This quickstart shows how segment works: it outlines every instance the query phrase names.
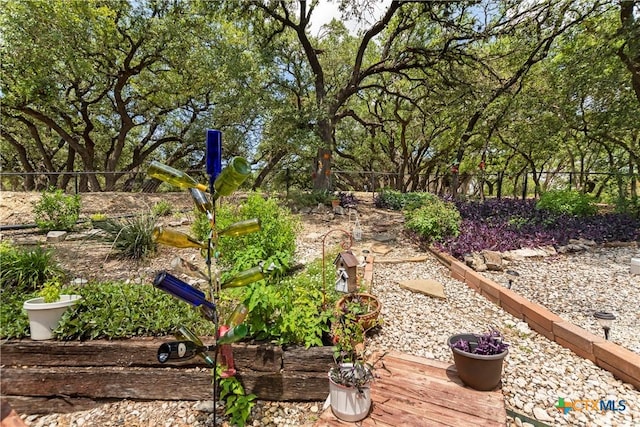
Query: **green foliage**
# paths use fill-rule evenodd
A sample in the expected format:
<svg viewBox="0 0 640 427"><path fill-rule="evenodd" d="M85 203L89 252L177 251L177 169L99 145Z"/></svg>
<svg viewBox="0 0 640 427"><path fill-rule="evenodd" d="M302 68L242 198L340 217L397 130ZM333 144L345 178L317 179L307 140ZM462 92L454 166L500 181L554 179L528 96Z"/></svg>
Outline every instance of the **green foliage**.
<svg viewBox="0 0 640 427"><path fill-rule="evenodd" d="M225 415L229 415L229 420L232 425L244 426L248 418L255 403L256 396L252 394L247 396L241 383L236 377L230 377L226 378L221 378L219 382L220 391L219 398L225 402ZM218 377L220 376L221 368L218 364L216 370Z"/></svg>
<svg viewBox="0 0 640 427"><path fill-rule="evenodd" d="M79 217L81 206L81 201L79 195L65 195L61 189L43 192L39 201L34 204L34 214L38 228L44 231L59 230L72 230L76 223Z"/></svg>
<svg viewBox="0 0 640 427"><path fill-rule="evenodd" d="M152 214L156 216L157 217L164 216L168 216L172 214L173 212L173 207L171 203L165 200L162 200L154 205L151 210Z"/></svg>
<svg viewBox="0 0 640 427"><path fill-rule="evenodd" d="M217 210L216 217L217 230L221 230L235 222L255 218L261 219L261 231L234 238L223 237L219 239L217 248L220 254L220 263L226 266L232 266L231 274L254 267L261 261L265 261L268 267L272 262L280 272L284 271L291 265L295 248L296 233L300 228L299 220L275 198L265 199L260 193L250 193L245 203L239 206L223 205ZM195 237L202 240L206 240L209 233L209 225L204 215L199 215L192 228Z"/></svg>
<svg viewBox="0 0 640 427"><path fill-rule="evenodd" d="M41 289L38 294L42 297L45 303L50 303L58 301L60 299L62 284L59 277L55 277L46 281Z"/></svg>
<svg viewBox="0 0 640 427"><path fill-rule="evenodd" d="M593 196L572 190L552 190L544 193L536 205L536 209L542 209L550 211L557 214L565 214L577 216L587 216L597 214L597 207L595 206Z"/></svg>
<svg viewBox="0 0 640 427"><path fill-rule="evenodd" d="M627 214L640 219L640 198L636 197L627 199L625 198L620 198L616 199L615 206L615 213Z"/></svg>
<svg viewBox="0 0 640 427"><path fill-rule="evenodd" d="M1 301L0 308L0 338L5 339L16 338L16 339L25 337L29 335L29 321L25 310L23 310L23 304L26 300L38 297L36 292L25 293L19 292L13 292L3 286L0 292L0 297Z"/></svg>
<svg viewBox="0 0 640 427"><path fill-rule="evenodd" d="M90 219L92 222L96 222L103 221L107 219L107 215L103 213L95 213L90 215Z"/></svg>
<svg viewBox="0 0 640 427"><path fill-rule="evenodd" d="M460 232L461 217L459 212L453 203L443 201L436 199L427 203L421 207L406 213L405 227L410 230L415 232L429 241L440 241L449 236L457 236Z"/></svg>
<svg viewBox="0 0 640 427"><path fill-rule="evenodd" d="M79 339L99 339L128 338L136 336L157 336L168 335L174 332L178 325L184 325L199 335L213 335L213 328L211 323L203 318L197 310L150 285L111 283L91 283L86 285L69 287L66 291L83 296L76 305L66 311L55 333L58 338L66 340Z"/></svg>
<svg viewBox="0 0 640 427"><path fill-rule="evenodd" d="M105 240L111 243L122 258L138 259L142 259L155 252L157 246L152 237L153 230L156 224L156 218L154 215L145 214L121 220L109 219L95 223L94 226L105 233L93 235L94 238Z"/></svg>
<svg viewBox="0 0 640 427"><path fill-rule="evenodd" d="M323 308L322 269L322 260L318 259L312 262L301 272L293 276L289 276L270 286L258 285L251 286L247 289L243 302L249 311L246 321L250 328L250 334L258 339L273 341L279 344L298 344L308 346L322 346L322 335L329 331L329 323L331 316L331 308L338 297L333 285L335 275L332 263L327 267L326 278L327 287L326 302ZM328 254L327 259L332 258Z"/></svg>
<svg viewBox="0 0 640 427"><path fill-rule="evenodd" d="M384 189L376 196L375 203L377 207L395 210L413 210L427 203L438 199L437 196L430 193L422 192L418 192L402 193L396 190Z"/></svg>
<svg viewBox="0 0 640 427"><path fill-rule="evenodd" d="M55 277L63 275L63 271L54 259L52 251L39 246L32 248L22 248L16 247L8 242L0 242L0 288L13 292L32 292L38 289L44 282Z"/></svg>
<svg viewBox="0 0 640 427"><path fill-rule="evenodd" d="M327 190L322 190L302 191L293 189L295 190L291 190L288 197L295 205L303 207L314 207L318 205L318 204L329 205L331 204L331 200L336 197L331 191Z"/></svg>

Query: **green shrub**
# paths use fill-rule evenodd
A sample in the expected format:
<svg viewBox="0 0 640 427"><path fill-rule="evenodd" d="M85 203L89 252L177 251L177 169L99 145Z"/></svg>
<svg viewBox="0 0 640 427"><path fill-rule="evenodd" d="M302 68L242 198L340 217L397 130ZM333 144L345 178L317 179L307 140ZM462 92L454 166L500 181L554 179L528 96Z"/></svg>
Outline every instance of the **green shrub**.
<svg viewBox="0 0 640 427"><path fill-rule="evenodd" d="M396 190L384 189L376 196L375 203L376 207L397 210L412 210L418 208L426 203L439 199L436 196L430 193L422 192L416 192L402 193Z"/></svg>
<svg viewBox="0 0 640 427"><path fill-rule="evenodd" d="M86 285L69 287L67 292L81 295L82 299L71 309L66 311L55 333L57 338L66 340L79 339L100 339L127 338L137 336L159 336L172 334L182 324L198 335L207 336L214 335L215 328L212 323L202 317L199 312L189 305L149 285L115 283L91 283Z"/></svg>
<svg viewBox="0 0 640 427"><path fill-rule="evenodd" d="M273 198L265 199L260 193L250 193L245 203L238 205L223 204L216 212L216 219L217 229L221 230L235 222L255 218L261 219L261 231L234 238L223 237L219 239L217 250L219 251L221 264L231 268L231 274L254 267L261 261L265 261L265 265L275 264L278 272L283 272L291 265L295 249L296 233L300 228L299 220L277 199ZM200 240L206 241L209 234L209 224L205 216L201 214L197 218L192 227L192 234Z"/></svg>
<svg viewBox="0 0 640 427"><path fill-rule="evenodd" d="M165 200L162 200L154 205L151 210L152 214L158 217L163 216L168 216L172 214L173 212L173 207L171 203Z"/></svg>
<svg viewBox="0 0 640 427"><path fill-rule="evenodd" d="M332 315L333 307L339 296L333 285L335 277L334 267L331 263L332 255L327 255L327 262L325 282L327 287L326 292L326 301L323 301L322 260L318 259L307 265L305 269L293 276L289 276L270 286L258 284L249 286L245 292L243 302L249 311L246 321L249 326L251 335L260 340L272 341L278 344L296 344L308 346L322 346L322 335L330 331L329 322Z"/></svg>
<svg viewBox="0 0 640 427"><path fill-rule="evenodd" d="M105 240L111 243L120 256L124 258L137 259L142 259L155 252L157 246L152 237L153 230L156 224L156 216L148 214L144 214L122 220L108 219L95 223L94 226L104 232L103 234L95 234L94 238Z"/></svg>
<svg viewBox="0 0 640 427"><path fill-rule="evenodd" d="M76 223L79 217L81 206L81 201L79 195L65 195L61 189L53 191L47 191L43 192L39 201L34 204L34 214L37 226L43 231L60 230L72 230Z"/></svg>
<svg viewBox="0 0 640 427"><path fill-rule="evenodd" d="M29 322L28 317L23 307L23 303L29 299L39 297L37 292L26 293L20 292L15 292L3 287L0 291L0 298L2 302L0 305L0 339L22 338L29 335Z"/></svg>
<svg viewBox="0 0 640 427"><path fill-rule="evenodd" d="M296 206L305 207L314 207L319 204L330 205L332 199L336 197L330 190L323 190L303 191L294 189L289 192L288 199L292 201Z"/></svg>
<svg viewBox="0 0 640 427"><path fill-rule="evenodd" d="M551 190L542 194L536 206L537 209L543 209L558 214L566 214L576 216L589 216L597 213L597 207L595 206L593 196L572 190Z"/></svg>
<svg viewBox="0 0 640 427"><path fill-rule="evenodd" d="M33 292L40 288L40 286L48 280L63 275L63 270L54 259L52 251L41 247L27 248L22 248L16 247L8 242L0 242L0 287L4 290L8 290L12 292Z"/></svg>
<svg viewBox="0 0 640 427"><path fill-rule="evenodd" d="M460 232L461 215L454 204L437 199L427 203L421 207L406 213L405 227L417 233L429 241L442 241L445 237L452 236L458 236Z"/></svg>
<svg viewBox="0 0 640 427"><path fill-rule="evenodd" d="M244 426L251 413L251 410L255 403L256 396L254 394L246 395L244 388L240 382L235 376L220 379L220 399L225 402L225 415L228 415L230 424L236 426ZM219 364L216 368L217 375L220 376L222 370Z"/></svg>

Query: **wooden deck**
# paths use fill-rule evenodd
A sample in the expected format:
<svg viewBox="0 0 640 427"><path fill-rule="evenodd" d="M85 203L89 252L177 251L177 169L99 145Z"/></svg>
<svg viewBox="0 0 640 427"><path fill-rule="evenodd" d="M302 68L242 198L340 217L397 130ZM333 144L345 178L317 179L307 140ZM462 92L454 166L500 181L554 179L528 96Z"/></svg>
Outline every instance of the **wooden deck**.
<svg viewBox="0 0 640 427"><path fill-rule="evenodd" d="M338 420L329 407L324 411L315 427L356 425L365 426L453 426L457 427L470 426L506 426L506 413L503 396L500 389L489 392L480 392L464 386L457 376L454 365L442 362L394 352L386 354L377 364L375 373L376 379L371 386L372 408L367 418L357 423L350 423Z"/></svg>

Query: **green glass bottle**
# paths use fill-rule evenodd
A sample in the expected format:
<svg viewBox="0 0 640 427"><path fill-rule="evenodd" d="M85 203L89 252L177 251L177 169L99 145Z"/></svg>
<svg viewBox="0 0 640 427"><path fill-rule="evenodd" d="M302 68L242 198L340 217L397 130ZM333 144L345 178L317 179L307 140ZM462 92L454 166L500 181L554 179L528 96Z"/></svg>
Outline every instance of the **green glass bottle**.
<svg viewBox="0 0 640 427"><path fill-rule="evenodd" d="M228 196L238 189L240 185L244 182L251 172L251 168L248 162L243 157L234 157L215 180L214 185L215 193L213 197L215 201L222 196Z"/></svg>
<svg viewBox="0 0 640 427"><path fill-rule="evenodd" d="M261 266L257 266L250 269L242 271L235 276L221 284L221 289L240 287L261 280L265 278L263 271Z"/></svg>
<svg viewBox="0 0 640 427"><path fill-rule="evenodd" d="M152 237L155 242L178 248L195 248L206 249L208 244L199 241L184 233L159 226L153 229L152 233Z"/></svg>
<svg viewBox="0 0 640 427"><path fill-rule="evenodd" d="M217 339L216 344L219 346L236 342L242 339L246 336L248 332L248 328L246 324L242 323L229 329L223 336Z"/></svg>
<svg viewBox="0 0 640 427"><path fill-rule="evenodd" d="M243 303L239 303L235 308L233 312L229 316L225 324L231 328L243 323L248 313L247 307Z"/></svg>
<svg viewBox="0 0 640 427"><path fill-rule="evenodd" d="M147 171L148 175L183 189L196 188L202 191L207 191L206 185L198 183L197 181L184 172L171 167L156 161L152 161Z"/></svg>
<svg viewBox="0 0 640 427"><path fill-rule="evenodd" d="M182 325L174 334L175 338L181 341L185 340L194 342L197 347L200 348L205 347L200 338L185 326ZM214 366L214 360L208 354L202 351L197 354L210 366Z"/></svg>
<svg viewBox="0 0 640 427"><path fill-rule="evenodd" d="M218 233L218 236L231 237L237 237L261 230L261 221L257 217L252 219L246 220L234 223L229 226Z"/></svg>

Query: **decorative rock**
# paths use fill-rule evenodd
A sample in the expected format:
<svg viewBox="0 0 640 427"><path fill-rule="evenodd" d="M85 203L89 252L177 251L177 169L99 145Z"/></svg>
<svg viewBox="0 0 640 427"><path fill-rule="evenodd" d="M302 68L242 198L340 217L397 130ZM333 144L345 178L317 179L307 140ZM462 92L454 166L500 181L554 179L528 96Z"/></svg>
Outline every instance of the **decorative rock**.
<svg viewBox="0 0 640 427"><path fill-rule="evenodd" d="M503 267L503 260L502 255L500 252L485 250L481 252L488 270L495 271L502 271Z"/></svg>
<svg viewBox="0 0 640 427"><path fill-rule="evenodd" d="M60 242L65 240L68 234L66 231L50 231L47 233L46 240L48 242Z"/></svg>
<svg viewBox="0 0 640 427"><path fill-rule="evenodd" d="M195 410L200 412L213 413L214 409L213 401L209 400L207 401L201 401L195 404L193 408Z"/></svg>
<svg viewBox="0 0 640 427"><path fill-rule="evenodd" d="M444 292L444 288L442 284L434 280L428 279L417 279L415 280L407 280L399 282L400 287L411 291L420 293L438 298L446 298Z"/></svg>
<svg viewBox="0 0 640 427"><path fill-rule="evenodd" d="M483 272L487 270L487 266L485 263L484 257L478 253L472 253L470 256L468 255L464 257L466 265L472 268L478 272Z"/></svg>
<svg viewBox="0 0 640 427"><path fill-rule="evenodd" d="M544 422L548 422L553 421L553 418L543 409L539 407L536 407L533 409L533 413L536 419L537 419Z"/></svg>

